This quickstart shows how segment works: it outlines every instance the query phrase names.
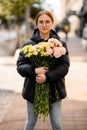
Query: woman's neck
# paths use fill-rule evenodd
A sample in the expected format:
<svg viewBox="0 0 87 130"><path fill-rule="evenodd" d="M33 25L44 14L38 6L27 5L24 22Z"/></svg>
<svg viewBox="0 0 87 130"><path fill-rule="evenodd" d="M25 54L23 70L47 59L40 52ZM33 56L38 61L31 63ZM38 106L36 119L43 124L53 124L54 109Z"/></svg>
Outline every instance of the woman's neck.
<svg viewBox="0 0 87 130"><path fill-rule="evenodd" d="M49 33L45 34L41 34L40 32L41 39L42 37L45 41L46 40L50 37L50 34Z"/></svg>

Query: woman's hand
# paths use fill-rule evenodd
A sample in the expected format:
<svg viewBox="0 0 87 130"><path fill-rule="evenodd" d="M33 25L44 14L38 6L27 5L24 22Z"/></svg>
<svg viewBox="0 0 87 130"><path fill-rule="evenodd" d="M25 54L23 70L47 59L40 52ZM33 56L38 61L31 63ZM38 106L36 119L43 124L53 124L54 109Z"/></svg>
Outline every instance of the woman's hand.
<svg viewBox="0 0 87 130"><path fill-rule="evenodd" d="M38 74L44 74L48 71L48 67L39 67L35 69L35 73Z"/></svg>
<svg viewBox="0 0 87 130"><path fill-rule="evenodd" d="M38 74L36 77L36 82L39 84L41 84L45 82L46 81L46 77L45 74Z"/></svg>

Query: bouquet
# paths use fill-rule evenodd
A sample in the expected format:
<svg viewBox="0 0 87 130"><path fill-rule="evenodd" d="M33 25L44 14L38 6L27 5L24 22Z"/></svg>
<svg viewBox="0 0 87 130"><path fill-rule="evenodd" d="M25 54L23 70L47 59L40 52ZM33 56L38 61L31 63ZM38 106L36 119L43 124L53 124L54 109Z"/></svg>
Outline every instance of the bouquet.
<svg viewBox="0 0 87 130"><path fill-rule="evenodd" d="M21 51L24 53L25 57L28 57L30 59L31 63L32 63L37 67L44 66L49 67L50 71L51 70L54 64L56 58L59 58L60 56L65 54L66 53L66 49L62 46L61 42L56 39L52 38L51 38L47 41L49 42L41 42L35 45L30 44L23 47ZM44 117L44 118L48 116L49 112L49 107L50 103L49 98L50 88L49 90L49 85L46 81L45 83L41 84L36 83L35 86L35 90L34 105L34 112L39 115ZM59 99L58 96L57 99Z"/></svg>

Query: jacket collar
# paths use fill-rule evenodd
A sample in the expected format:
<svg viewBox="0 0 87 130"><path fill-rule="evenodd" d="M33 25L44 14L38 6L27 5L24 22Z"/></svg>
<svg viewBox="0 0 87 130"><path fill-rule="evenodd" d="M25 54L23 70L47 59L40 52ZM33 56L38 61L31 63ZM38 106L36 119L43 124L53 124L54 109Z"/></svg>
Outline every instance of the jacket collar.
<svg viewBox="0 0 87 130"><path fill-rule="evenodd" d="M34 31L30 39L38 43L38 42L45 41L45 40L40 37L39 29L37 28L35 29L34 30ZM60 39L56 32L55 31L51 29L50 32L50 37L48 38L55 38ZM47 40L46 39L46 41L47 41Z"/></svg>

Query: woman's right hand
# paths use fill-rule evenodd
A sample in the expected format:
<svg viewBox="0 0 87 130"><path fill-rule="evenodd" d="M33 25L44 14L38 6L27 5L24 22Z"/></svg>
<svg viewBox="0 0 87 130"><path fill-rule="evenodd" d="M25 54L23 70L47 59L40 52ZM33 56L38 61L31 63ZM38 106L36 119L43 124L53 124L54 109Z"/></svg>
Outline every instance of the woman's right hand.
<svg viewBox="0 0 87 130"><path fill-rule="evenodd" d="M48 72L49 68L48 70L48 67L37 67L39 68L35 68L35 73L38 74L46 74L44 73Z"/></svg>

